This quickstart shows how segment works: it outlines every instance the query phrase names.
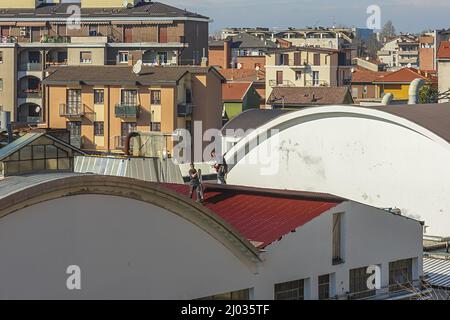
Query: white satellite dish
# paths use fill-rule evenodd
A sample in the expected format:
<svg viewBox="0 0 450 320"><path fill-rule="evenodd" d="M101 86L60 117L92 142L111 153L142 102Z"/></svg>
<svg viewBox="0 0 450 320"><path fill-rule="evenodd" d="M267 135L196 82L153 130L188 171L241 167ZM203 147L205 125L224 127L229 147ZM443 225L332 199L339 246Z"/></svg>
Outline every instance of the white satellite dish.
<svg viewBox="0 0 450 320"><path fill-rule="evenodd" d="M411 68L412 66L411 62L410 64L409 62L407 65L407 68Z"/></svg>
<svg viewBox="0 0 450 320"><path fill-rule="evenodd" d="M237 64L237 69L242 69L243 65L240 63Z"/></svg>
<svg viewBox="0 0 450 320"><path fill-rule="evenodd" d="M38 105L35 109L35 112L38 113L41 111L41 107L39 106Z"/></svg>
<svg viewBox="0 0 450 320"><path fill-rule="evenodd" d="M142 60L138 60L134 65L133 68L133 72L137 75L139 76L142 70L143 63Z"/></svg>

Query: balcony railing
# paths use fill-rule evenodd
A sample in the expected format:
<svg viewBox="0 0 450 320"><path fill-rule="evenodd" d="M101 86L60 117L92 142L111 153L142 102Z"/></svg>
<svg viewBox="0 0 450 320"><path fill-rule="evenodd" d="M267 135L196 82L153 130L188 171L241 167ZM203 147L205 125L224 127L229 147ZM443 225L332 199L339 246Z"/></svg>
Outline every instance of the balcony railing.
<svg viewBox="0 0 450 320"><path fill-rule="evenodd" d="M38 116L34 117L28 116L27 119L27 123L38 123L42 122L42 118Z"/></svg>
<svg viewBox="0 0 450 320"><path fill-rule="evenodd" d="M38 89L25 89L20 92L18 96L20 98L42 98L42 91Z"/></svg>
<svg viewBox="0 0 450 320"><path fill-rule="evenodd" d="M17 38L12 36L1 36L0 43L17 43Z"/></svg>
<svg viewBox="0 0 450 320"><path fill-rule="evenodd" d="M60 104L60 116L70 118L77 118L81 117L85 114L84 107L85 106L80 103L78 104Z"/></svg>
<svg viewBox="0 0 450 320"><path fill-rule="evenodd" d="M280 81L274 80L269 80L269 86L272 87L295 87L295 85L292 81L288 80L284 80L279 82Z"/></svg>
<svg viewBox="0 0 450 320"><path fill-rule="evenodd" d="M41 71L42 69L42 63L38 62L28 62L20 65L19 70L20 71Z"/></svg>
<svg viewBox="0 0 450 320"><path fill-rule="evenodd" d="M115 113L116 117L123 118L138 118L140 109L139 105L129 104L116 104L115 109Z"/></svg>
<svg viewBox="0 0 450 320"><path fill-rule="evenodd" d="M192 104L185 103L183 104L179 104L177 107L177 113L179 117L182 117L191 116L193 112L193 108Z"/></svg>
<svg viewBox="0 0 450 320"><path fill-rule="evenodd" d="M310 87L329 86L328 82L323 80L307 80L306 82L306 86Z"/></svg>
<svg viewBox="0 0 450 320"><path fill-rule="evenodd" d="M66 66L67 64L67 60L62 60L64 61L47 61L46 63L46 67L57 66Z"/></svg>
<svg viewBox="0 0 450 320"><path fill-rule="evenodd" d="M71 43L71 37L67 36L43 36L40 42L43 43Z"/></svg>

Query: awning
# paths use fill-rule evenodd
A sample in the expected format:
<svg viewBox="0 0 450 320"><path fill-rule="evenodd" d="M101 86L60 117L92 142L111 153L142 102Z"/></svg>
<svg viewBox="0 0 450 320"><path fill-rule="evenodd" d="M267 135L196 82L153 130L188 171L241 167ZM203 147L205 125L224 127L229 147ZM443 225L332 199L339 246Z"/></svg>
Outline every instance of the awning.
<svg viewBox="0 0 450 320"><path fill-rule="evenodd" d="M8 22L2 21L1 23L0 21L0 26L15 26L16 24L16 22Z"/></svg>
<svg viewBox="0 0 450 320"><path fill-rule="evenodd" d="M28 27L43 27L47 25L47 22L45 21L43 22L17 22L17 26Z"/></svg>

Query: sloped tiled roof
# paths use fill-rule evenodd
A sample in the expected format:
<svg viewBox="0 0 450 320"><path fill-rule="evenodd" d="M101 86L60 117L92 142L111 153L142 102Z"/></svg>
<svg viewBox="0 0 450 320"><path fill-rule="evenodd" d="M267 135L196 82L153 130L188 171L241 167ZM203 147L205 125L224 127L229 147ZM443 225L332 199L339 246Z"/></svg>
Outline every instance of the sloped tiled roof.
<svg viewBox="0 0 450 320"><path fill-rule="evenodd" d="M246 33L241 33L237 35L232 37L232 48L246 49L246 48L250 49L259 48L263 49L276 48L277 46L275 43L269 40L259 38L259 37Z"/></svg>
<svg viewBox="0 0 450 320"><path fill-rule="evenodd" d="M352 83L371 83L375 81L388 74L387 72L383 72L379 71L378 72L365 69L358 68L352 75Z"/></svg>
<svg viewBox="0 0 450 320"><path fill-rule="evenodd" d="M349 91L348 87L275 87L272 92L268 100L268 104L280 104L284 103L286 105L325 105L342 104L346 103L346 100L349 95Z"/></svg>
<svg viewBox="0 0 450 320"><path fill-rule="evenodd" d="M428 75L414 68L403 68L397 71L389 73L375 81L377 83L409 83L418 78L420 78L430 83L436 83L437 79L436 77L428 74Z"/></svg>
<svg viewBox="0 0 450 320"><path fill-rule="evenodd" d="M450 59L450 41L445 41L441 42L437 55L438 59Z"/></svg>
<svg viewBox="0 0 450 320"><path fill-rule="evenodd" d="M221 69L220 72L224 78L228 81L263 81L265 78L265 73L263 70L249 69Z"/></svg>
<svg viewBox="0 0 450 320"><path fill-rule="evenodd" d="M122 17L135 17L136 19L148 17L159 18L163 19L167 17L174 18L194 18L209 19L207 17L162 3L161 2L142 2L132 7L106 8L85 8L81 7L81 18L98 17L103 17L107 20L119 19ZM0 18L14 20L18 18L26 20L28 18L40 18L44 20L47 18L66 18L73 13L68 7L77 3L49 4L43 4L34 9L22 9L18 8L2 9L0 13Z"/></svg>
<svg viewBox="0 0 450 320"><path fill-rule="evenodd" d="M251 86L253 84L250 82L238 82L234 83L224 83L222 86L222 100L225 101L242 101L245 95Z"/></svg>

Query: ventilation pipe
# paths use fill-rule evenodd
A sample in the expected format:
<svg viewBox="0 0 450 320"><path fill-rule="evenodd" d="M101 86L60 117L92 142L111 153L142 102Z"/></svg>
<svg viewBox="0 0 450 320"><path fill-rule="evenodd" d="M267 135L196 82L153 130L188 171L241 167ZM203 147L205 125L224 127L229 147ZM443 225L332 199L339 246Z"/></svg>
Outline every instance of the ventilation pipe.
<svg viewBox="0 0 450 320"><path fill-rule="evenodd" d="M0 111L0 132L7 132L8 136L8 143L10 143L13 141L12 134L11 118L11 114L10 112Z"/></svg>
<svg viewBox="0 0 450 320"><path fill-rule="evenodd" d="M384 95L382 100L381 103L383 105L390 105L391 101L392 103L393 97L394 97L392 93L388 93Z"/></svg>
<svg viewBox="0 0 450 320"><path fill-rule="evenodd" d="M408 104L410 105L417 104L418 102L419 92L421 88L425 85L425 81L419 77L411 82L409 89L409 99Z"/></svg>

